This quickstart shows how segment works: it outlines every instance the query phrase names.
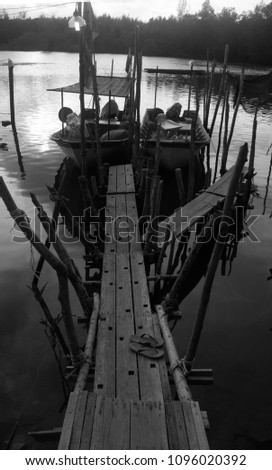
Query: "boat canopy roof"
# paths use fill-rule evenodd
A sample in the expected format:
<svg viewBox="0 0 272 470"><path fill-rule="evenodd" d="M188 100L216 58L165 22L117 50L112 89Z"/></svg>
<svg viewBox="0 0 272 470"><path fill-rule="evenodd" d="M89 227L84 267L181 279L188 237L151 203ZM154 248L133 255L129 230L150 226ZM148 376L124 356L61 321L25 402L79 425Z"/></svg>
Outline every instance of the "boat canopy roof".
<svg viewBox="0 0 272 470"><path fill-rule="evenodd" d="M124 77L102 76L97 76L97 81L98 95L104 96L108 96L111 92L111 96L120 97L127 97L130 93L131 83L133 83L133 79L129 77ZM79 82L74 84L63 87L51 89L47 89L48 91L52 91L72 93L80 93L80 86ZM89 88L84 87L84 93L94 95L93 80Z"/></svg>

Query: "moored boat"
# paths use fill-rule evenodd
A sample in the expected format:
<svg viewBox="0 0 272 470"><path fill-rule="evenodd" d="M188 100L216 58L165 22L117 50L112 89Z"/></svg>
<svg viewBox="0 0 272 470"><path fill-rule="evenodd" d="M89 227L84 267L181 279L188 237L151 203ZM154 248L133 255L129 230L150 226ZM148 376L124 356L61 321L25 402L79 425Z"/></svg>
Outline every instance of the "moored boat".
<svg viewBox="0 0 272 470"><path fill-rule="evenodd" d="M99 96L109 96L110 98L102 110L99 119L99 137L102 163L116 164L127 163L131 157L128 148L129 135L128 132L128 105L133 79L129 77L97 76L97 91ZM62 107L59 113L59 117L62 122L62 129L54 133L50 138L60 147L64 154L73 160L77 165L81 166L81 137L80 128L81 116L76 114L70 108ZM86 160L88 168L96 165L96 148L97 148L95 127L96 123L95 111L92 109L85 109L85 124L84 128L86 151ZM49 89L49 91L56 91L61 93L63 104L63 93L80 93L80 88L79 83L59 88ZM124 99L124 110L120 112L115 101L111 99L112 96ZM84 89L84 94L94 95L94 88L92 82L89 87Z"/></svg>
<svg viewBox="0 0 272 470"><path fill-rule="evenodd" d="M155 154L157 135L160 131L160 167L167 170L173 170L177 168L182 168L188 166L189 162L190 154L192 122L195 113L192 111L184 111L183 116L172 116L175 118L170 120L171 113L164 114L162 110L157 108L153 109L147 109L142 122L141 131L141 138L145 153L152 156ZM210 138L203 125L199 116L197 115L195 131L195 155L204 147L209 144Z"/></svg>

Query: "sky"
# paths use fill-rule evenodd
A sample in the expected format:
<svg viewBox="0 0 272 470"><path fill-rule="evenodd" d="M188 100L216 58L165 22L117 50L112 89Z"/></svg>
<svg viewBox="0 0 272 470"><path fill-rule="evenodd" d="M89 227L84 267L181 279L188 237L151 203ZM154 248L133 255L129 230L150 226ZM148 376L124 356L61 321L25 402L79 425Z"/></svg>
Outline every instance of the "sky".
<svg viewBox="0 0 272 470"><path fill-rule="evenodd" d="M92 4L95 15L99 16L105 13L113 17L119 17L124 15L144 21L161 16L167 18L172 15L176 16L178 7L179 0L92 0ZM36 17L41 15L67 17L72 16L76 2L66 2L63 0L58 0L28 1L23 4L18 2L18 0L10 0L10 3L0 3L0 14L3 9L11 16L17 16L20 11L27 11L27 17ZM220 12L224 7L235 8L237 13L241 13L245 11L253 10L256 5L261 3L261 0L211 0L211 5L215 10L216 13ZM187 11L193 14L201 9L204 0L187 0ZM267 4L271 2L264 0L263 3Z"/></svg>

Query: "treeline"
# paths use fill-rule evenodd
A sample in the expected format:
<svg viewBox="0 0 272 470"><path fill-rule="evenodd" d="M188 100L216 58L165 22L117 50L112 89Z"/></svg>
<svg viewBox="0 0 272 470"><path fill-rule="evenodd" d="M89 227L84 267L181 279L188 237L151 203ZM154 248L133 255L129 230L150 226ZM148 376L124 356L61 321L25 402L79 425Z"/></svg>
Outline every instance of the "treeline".
<svg viewBox="0 0 272 470"><path fill-rule="evenodd" d="M127 53L129 47L134 48L134 35L136 26L140 25L140 46L144 55L151 56L159 56L195 59L206 59L208 49L210 59L222 60L225 44L229 43L230 49L229 62L272 66L272 2L265 6L263 4L257 5L253 11L238 15L233 8L224 8L220 14L215 14L207 0L199 13L193 15L180 12L177 17L151 19L147 24L127 17L115 18L105 15L98 17L97 22L100 35L95 41L96 53ZM35 19L24 19L18 18L10 19L7 15L0 20L0 50L32 50L74 52L78 51L78 33L67 27L68 18L50 18L42 17Z"/></svg>

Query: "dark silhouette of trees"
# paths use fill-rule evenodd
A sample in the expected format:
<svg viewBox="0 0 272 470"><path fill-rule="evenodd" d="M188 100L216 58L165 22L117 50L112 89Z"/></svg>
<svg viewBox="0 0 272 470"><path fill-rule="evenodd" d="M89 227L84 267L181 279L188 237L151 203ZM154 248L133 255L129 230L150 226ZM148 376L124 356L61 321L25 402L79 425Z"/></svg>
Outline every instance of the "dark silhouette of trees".
<svg viewBox="0 0 272 470"><path fill-rule="evenodd" d="M208 49L210 59L221 60L226 43L230 46L229 62L272 66L272 60L272 2L266 5L261 2L251 11L238 15L234 8L223 8L221 12L216 14L209 0L205 0L199 12L193 15L187 13L187 0L182 0L178 3L177 16L166 19L162 17L151 19L146 23L124 16L120 18L113 18L108 15L104 15L97 18L100 35L95 41L96 53L127 53L129 48L134 49L134 36L136 25L140 25L140 46L144 55L153 56L177 57L192 59L206 59ZM78 51L78 34L67 27L68 18L49 18L42 16L35 19L30 19L20 14L18 18L10 19L6 13L0 20L0 50L36 50L74 52Z"/></svg>

